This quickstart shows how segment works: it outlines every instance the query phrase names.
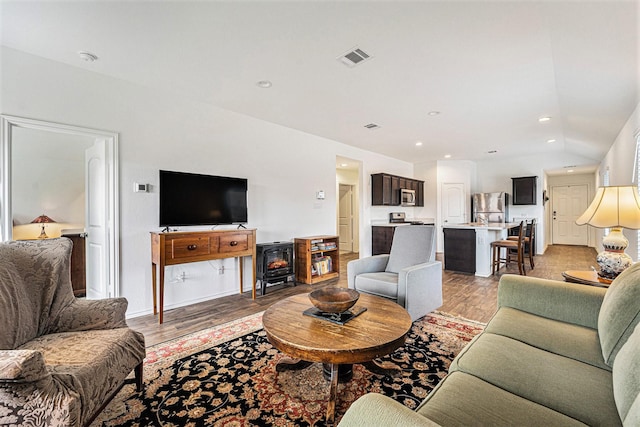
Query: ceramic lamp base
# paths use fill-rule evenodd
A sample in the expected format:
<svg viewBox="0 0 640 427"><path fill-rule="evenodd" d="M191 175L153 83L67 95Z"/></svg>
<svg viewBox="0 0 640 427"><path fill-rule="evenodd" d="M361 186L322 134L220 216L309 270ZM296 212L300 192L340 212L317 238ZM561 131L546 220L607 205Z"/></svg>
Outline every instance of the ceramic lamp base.
<svg viewBox="0 0 640 427"><path fill-rule="evenodd" d="M631 257L624 252L628 244L628 241L622 232L622 228L618 227L614 227L609 234L603 238L604 251L598 254L596 260L600 268L599 276L605 278L613 280L623 271L633 264Z"/></svg>

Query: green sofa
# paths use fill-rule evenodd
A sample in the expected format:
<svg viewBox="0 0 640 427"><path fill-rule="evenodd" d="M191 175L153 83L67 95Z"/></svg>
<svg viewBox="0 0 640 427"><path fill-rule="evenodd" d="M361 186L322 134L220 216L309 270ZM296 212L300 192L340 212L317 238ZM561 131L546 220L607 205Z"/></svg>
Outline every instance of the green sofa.
<svg viewBox="0 0 640 427"><path fill-rule="evenodd" d="M640 320L640 263L637 263L618 277L608 289L522 276L504 275L499 282L498 310L483 332L471 341L452 362L448 374L414 412L386 396L372 393L361 397L350 407L339 423L340 427L389 425L398 426L585 426L640 426L640 327L636 327Z"/></svg>

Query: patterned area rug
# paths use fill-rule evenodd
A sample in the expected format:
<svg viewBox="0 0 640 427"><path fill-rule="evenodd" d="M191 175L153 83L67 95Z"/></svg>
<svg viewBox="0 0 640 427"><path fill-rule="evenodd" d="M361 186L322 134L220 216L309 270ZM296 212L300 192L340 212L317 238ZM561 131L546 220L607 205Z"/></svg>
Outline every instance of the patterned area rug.
<svg viewBox="0 0 640 427"><path fill-rule="evenodd" d="M322 366L317 363L304 370L276 373L275 364L284 356L270 345L263 330L260 313L224 325L187 336L148 349L145 361L145 389L143 397L137 393L131 379L91 426L324 426L329 383L323 379ZM353 365L353 380L339 385L336 406L336 423L355 399L368 392L376 392L389 396L410 408L415 408L445 375L451 361L470 340L484 328L483 324L451 316L444 313L433 313L415 321L404 346L380 361L393 361L403 369L402 376L394 379L373 374L360 365Z"/></svg>

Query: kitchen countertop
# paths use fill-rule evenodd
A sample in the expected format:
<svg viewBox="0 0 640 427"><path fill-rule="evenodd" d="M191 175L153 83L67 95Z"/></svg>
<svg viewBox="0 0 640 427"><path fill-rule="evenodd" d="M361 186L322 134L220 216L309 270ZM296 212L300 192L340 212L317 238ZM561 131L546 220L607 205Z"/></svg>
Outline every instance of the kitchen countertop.
<svg viewBox="0 0 640 427"><path fill-rule="evenodd" d="M405 222L395 223L389 222L389 220L372 220L371 223L372 226L386 226L393 227L398 226L411 225L411 221L419 221L423 223L423 225L434 225L436 221L432 218L414 218L410 219L405 219Z"/></svg>
<svg viewBox="0 0 640 427"><path fill-rule="evenodd" d="M443 228L473 229L501 230L505 230L520 226L520 222L503 223L505 222L492 222L485 224L476 222L474 223L451 224L443 225Z"/></svg>

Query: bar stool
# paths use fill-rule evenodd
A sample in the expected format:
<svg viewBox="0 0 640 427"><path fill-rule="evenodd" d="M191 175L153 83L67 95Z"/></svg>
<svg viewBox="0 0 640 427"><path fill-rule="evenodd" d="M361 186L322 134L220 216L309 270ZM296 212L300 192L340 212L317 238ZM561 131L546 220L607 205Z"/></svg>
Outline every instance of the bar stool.
<svg viewBox="0 0 640 427"><path fill-rule="evenodd" d="M500 265L504 262L505 266L511 261L511 250L515 250L517 254L517 260L519 272L520 275L526 275L524 264L524 240L525 228L524 221L520 222L518 236L518 240L510 240L508 239L495 241L491 243L492 253L492 274L494 275L500 269ZM501 259L501 249L506 249L505 257Z"/></svg>
<svg viewBox="0 0 640 427"><path fill-rule="evenodd" d="M535 235L535 230L536 218L527 223L526 228L524 239L524 244L525 254L528 255L530 265L533 270L535 266L534 259L534 255ZM517 241L519 237L514 235L507 238L509 240Z"/></svg>

